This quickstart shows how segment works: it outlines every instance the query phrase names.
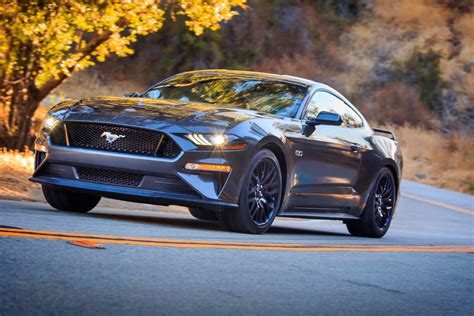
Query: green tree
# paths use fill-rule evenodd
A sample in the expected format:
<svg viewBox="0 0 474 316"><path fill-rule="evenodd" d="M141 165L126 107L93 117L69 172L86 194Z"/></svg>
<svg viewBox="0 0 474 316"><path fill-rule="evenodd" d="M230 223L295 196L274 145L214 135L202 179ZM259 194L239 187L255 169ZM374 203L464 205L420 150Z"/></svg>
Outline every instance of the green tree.
<svg viewBox="0 0 474 316"><path fill-rule="evenodd" d="M102 62L112 53L121 56L131 55L134 51L129 47L140 36L144 36L159 30L165 22L165 12L171 12L171 16L185 16L186 26L197 35L201 35L205 29L217 30L220 22L229 20L236 14L235 7L245 8L245 0L54 0L0 0L0 109L3 113L4 118L0 128L3 137L14 139L10 146L21 149L31 141L31 121L35 111L44 98L74 72L92 66L97 62Z"/></svg>

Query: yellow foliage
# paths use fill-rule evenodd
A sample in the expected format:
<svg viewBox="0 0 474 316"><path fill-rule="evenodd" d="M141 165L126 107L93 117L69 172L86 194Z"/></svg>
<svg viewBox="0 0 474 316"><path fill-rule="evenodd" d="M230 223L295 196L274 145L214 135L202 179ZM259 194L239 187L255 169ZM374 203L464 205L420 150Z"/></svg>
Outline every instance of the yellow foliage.
<svg viewBox="0 0 474 316"><path fill-rule="evenodd" d="M122 57L133 53L130 44L136 41L138 36L143 36L159 30L163 25L167 7L178 8L177 13L187 17L186 24L196 35L200 35L205 28L218 29L220 21L227 21L237 14L235 7L245 8L245 0L165 0L161 1L151 0L113 0L83 1L77 0L55 1L42 1L38 0L24 1L0 0L0 74L7 77L13 74L14 78L23 69L31 70L30 74L35 80L35 85L39 89L49 81L65 75L69 76L71 72L92 66L96 62L102 62L112 53Z"/></svg>
<svg viewBox="0 0 474 316"><path fill-rule="evenodd" d="M246 0L182 0L180 3L180 9L177 13L182 15L186 15L189 19L186 21L186 25L197 35L201 35L206 27L212 30L218 30L220 21L227 21L239 13L231 9L235 6L246 8L245 4Z"/></svg>

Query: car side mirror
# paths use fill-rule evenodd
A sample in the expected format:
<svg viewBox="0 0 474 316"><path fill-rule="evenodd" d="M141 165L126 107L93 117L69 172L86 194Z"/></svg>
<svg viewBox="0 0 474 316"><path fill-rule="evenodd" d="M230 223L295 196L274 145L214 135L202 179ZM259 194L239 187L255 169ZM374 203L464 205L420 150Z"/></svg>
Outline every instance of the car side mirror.
<svg viewBox="0 0 474 316"><path fill-rule="evenodd" d="M142 96L141 95L141 94L137 92L131 92L133 93L128 93L124 94L124 97L130 98L134 98Z"/></svg>
<svg viewBox="0 0 474 316"><path fill-rule="evenodd" d="M315 131L317 125L325 125L338 126L342 124L342 119L340 115L336 113L329 112L323 111L318 114L317 117L313 118L309 118L303 125L302 134L308 137Z"/></svg>

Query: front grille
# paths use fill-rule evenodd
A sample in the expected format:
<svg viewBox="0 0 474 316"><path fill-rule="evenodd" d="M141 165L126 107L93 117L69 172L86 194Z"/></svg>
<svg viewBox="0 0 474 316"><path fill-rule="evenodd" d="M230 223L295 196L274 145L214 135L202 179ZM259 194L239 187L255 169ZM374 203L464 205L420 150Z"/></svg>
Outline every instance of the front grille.
<svg viewBox="0 0 474 316"><path fill-rule="evenodd" d="M181 151L180 147L173 141L169 141L169 140L164 142L160 147L157 152L157 155L160 157L173 158L177 156Z"/></svg>
<svg viewBox="0 0 474 316"><path fill-rule="evenodd" d="M56 145L62 146L66 146L67 144L65 134L65 125L61 124L58 124L50 133L49 135L52 143Z"/></svg>
<svg viewBox="0 0 474 316"><path fill-rule="evenodd" d="M93 168L83 167L76 167L78 178L82 181L99 183L104 184L108 184L121 186L138 187L143 179L143 175L132 173Z"/></svg>
<svg viewBox="0 0 474 316"><path fill-rule="evenodd" d="M66 127L59 125L51 136L51 140L53 144L65 146L69 142L69 147L74 147L117 152L157 157L172 158L178 156L181 151L180 147L168 136L164 133L131 127L92 123L85 123L72 122L64 124ZM109 142L107 135L111 135L117 139Z"/></svg>

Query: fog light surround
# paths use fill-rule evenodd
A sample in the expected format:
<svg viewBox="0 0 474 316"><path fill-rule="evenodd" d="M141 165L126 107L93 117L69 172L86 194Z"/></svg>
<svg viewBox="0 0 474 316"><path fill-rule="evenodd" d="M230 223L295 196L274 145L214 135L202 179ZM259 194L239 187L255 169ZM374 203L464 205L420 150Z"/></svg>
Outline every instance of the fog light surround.
<svg viewBox="0 0 474 316"><path fill-rule="evenodd" d="M225 172L230 172L232 169L229 165L212 164L190 163L187 163L185 166L186 171L187 170L200 171L204 171Z"/></svg>

